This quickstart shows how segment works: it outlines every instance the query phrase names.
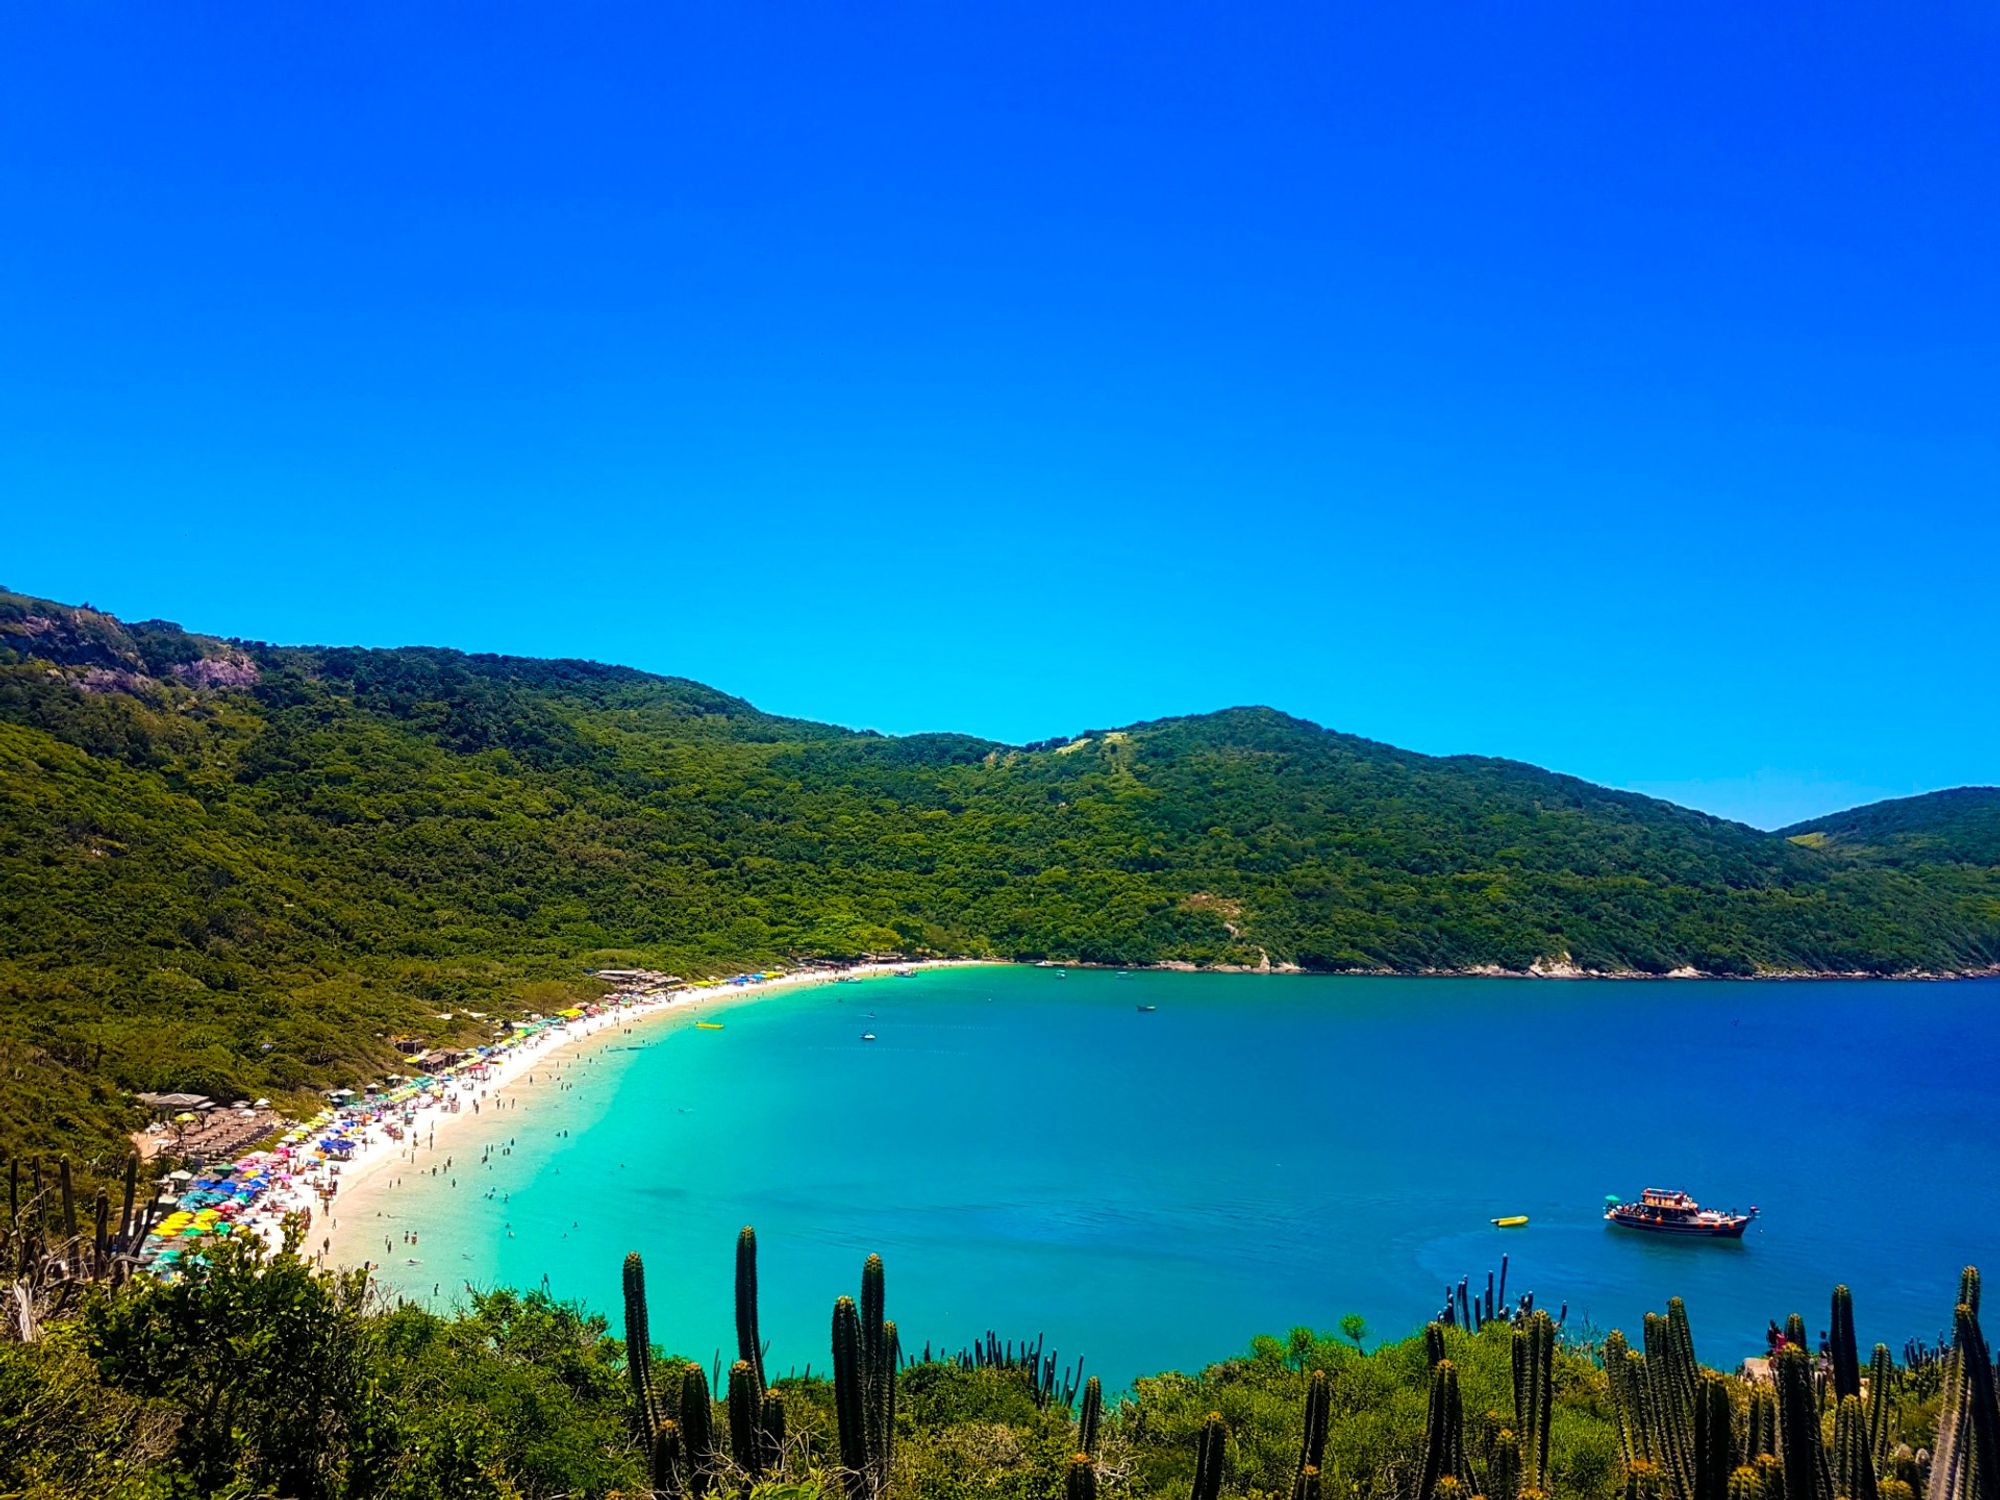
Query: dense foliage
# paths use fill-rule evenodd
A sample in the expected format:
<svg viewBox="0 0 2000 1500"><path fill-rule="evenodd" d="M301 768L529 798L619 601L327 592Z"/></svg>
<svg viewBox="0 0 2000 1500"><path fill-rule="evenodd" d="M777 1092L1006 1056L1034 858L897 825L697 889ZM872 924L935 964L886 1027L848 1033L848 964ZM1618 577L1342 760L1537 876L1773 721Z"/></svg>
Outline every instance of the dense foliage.
<svg viewBox="0 0 2000 1500"><path fill-rule="evenodd" d="M1989 867L2000 864L2000 787L1962 787L1919 796L1885 801L1812 820L1779 831L1782 835L1814 846L1864 850L1881 862L1896 864L1956 863Z"/></svg>
<svg viewBox="0 0 2000 1500"><path fill-rule="evenodd" d="M641 1338L615 1339L601 1317L538 1293L483 1292L452 1317L374 1299L362 1274L329 1272L238 1238L191 1260L181 1281L95 1282L82 1304L25 1341L0 1337L0 1493L26 1500L194 1500L586 1500L1028 1500L1212 1496L1441 1500L1486 1493L1498 1500L1702 1500L1723 1490L1742 1500L1857 1494L1912 1500L1934 1460L1944 1500L1985 1500L1990 1491L1953 1455L1978 1445L2000 1419L1977 1321L1978 1273L1966 1270L1951 1348L1912 1346L1904 1368L1880 1345L1864 1367L1835 1289L1833 1339L1810 1364L1799 1317L1773 1386L1704 1370L1679 1300L1645 1322L1643 1349L1618 1334L1562 1340L1545 1312L1442 1327L1374 1349L1302 1326L1198 1373L1143 1377L1120 1397L1006 1364L890 1357L880 1439L841 1409L860 1394L838 1344L853 1301L835 1306L833 1378L801 1372L782 1348L732 1368L723 1397L720 1369L672 1356ZM1798 1482L1817 1467L1839 1490ZM880 1469L854 1466L864 1445Z"/></svg>
<svg viewBox="0 0 2000 1500"><path fill-rule="evenodd" d="M403 650L267 648L0 593L0 1149L60 1140L110 1162L126 1089L291 1099L383 1069L395 1034L472 1036L486 1023L465 1013L550 1004L575 990L589 965L640 961L694 974L795 955L892 950L1135 964L1154 961L1420 971L1569 959L1586 970L1959 970L2000 960L2000 877L1990 863L1899 863L1837 841L1821 849L1512 762L1414 755L1262 709L1240 709L1017 748L947 734L892 738L772 717L698 684L594 664Z"/></svg>

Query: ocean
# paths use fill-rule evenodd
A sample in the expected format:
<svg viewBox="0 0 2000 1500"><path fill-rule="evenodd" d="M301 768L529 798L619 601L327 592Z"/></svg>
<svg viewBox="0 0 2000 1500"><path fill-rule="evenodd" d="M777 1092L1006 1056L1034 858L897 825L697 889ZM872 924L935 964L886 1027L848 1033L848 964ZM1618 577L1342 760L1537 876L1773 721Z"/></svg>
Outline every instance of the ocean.
<svg viewBox="0 0 2000 1500"><path fill-rule="evenodd" d="M700 1014L722 1031L673 1015L587 1041L566 1055L565 1086L452 1135L453 1169L366 1201L384 1236L418 1226L419 1248L391 1252L381 1278L390 1289L443 1306L471 1285L542 1286L618 1318L621 1259L636 1249L647 1261L654 1342L704 1362L733 1349L731 1279L737 1229L759 1231L762 1326L773 1371L826 1367L833 1298L856 1291L862 1258L879 1251L905 1351L952 1350L985 1334L1036 1339L1118 1388L1146 1372L1199 1366L1243 1351L1252 1335L1364 1317L1370 1343L1414 1332L1463 1275L1478 1288L1508 1254L1507 1287L1583 1326L1636 1332L1643 1312L1684 1296L1703 1360L1725 1366L1763 1349L1766 1322L1798 1309L1817 1333L1836 1281L1852 1286L1862 1348L1946 1329L1962 1264L2000 1265L2000 981L1747 983L1282 977L990 966L793 990ZM1665 1240L1604 1224L1604 1196L1684 1186L1706 1205L1762 1211L1742 1243ZM1530 1225L1501 1231L1488 1220L1515 1213Z"/></svg>

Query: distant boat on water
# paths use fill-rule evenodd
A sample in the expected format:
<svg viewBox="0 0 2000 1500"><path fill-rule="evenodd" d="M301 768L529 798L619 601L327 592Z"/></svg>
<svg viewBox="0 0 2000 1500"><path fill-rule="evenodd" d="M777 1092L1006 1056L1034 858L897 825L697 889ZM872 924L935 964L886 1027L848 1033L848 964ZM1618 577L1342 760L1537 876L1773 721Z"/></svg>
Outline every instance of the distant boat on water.
<svg viewBox="0 0 2000 1500"><path fill-rule="evenodd" d="M712 1022L698 1021L695 1024L698 1029L704 1029L719 1030L724 1029L723 1023L716 1023Z"/></svg>
<svg viewBox="0 0 2000 1500"><path fill-rule="evenodd" d="M872 1042L878 1039L873 1032L863 1032L859 1038L864 1042Z"/></svg>
<svg viewBox="0 0 2000 1500"><path fill-rule="evenodd" d="M1740 1239L1748 1225L1759 1213L1754 1204L1746 1215L1703 1209L1685 1191L1646 1188L1637 1202L1621 1204L1614 1195L1607 1196L1606 1223L1652 1232L1686 1236Z"/></svg>
<svg viewBox="0 0 2000 1500"><path fill-rule="evenodd" d="M1153 1004L1140 1004L1136 1006L1136 1010L1142 1013L1148 1013L1157 1011L1157 1006Z"/></svg>

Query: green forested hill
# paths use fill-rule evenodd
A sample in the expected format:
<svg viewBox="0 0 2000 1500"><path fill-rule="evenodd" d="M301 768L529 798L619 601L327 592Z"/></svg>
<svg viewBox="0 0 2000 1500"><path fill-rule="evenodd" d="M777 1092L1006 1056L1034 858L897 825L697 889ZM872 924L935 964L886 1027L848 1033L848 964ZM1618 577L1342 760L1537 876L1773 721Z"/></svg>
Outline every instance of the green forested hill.
<svg viewBox="0 0 2000 1500"><path fill-rule="evenodd" d="M1811 846L1865 853L1880 862L1895 864L1961 863L1989 867L2000 865L2000 787L1965 787L1866 805L1781 829L1780 835Z"/></svg>
<svg viewBox="0 0 2000 1500"><path fill-rule="evenodd" d="M1016 748L949 734L891 738L773 717L700 684L595 664L401 650L279 648L223 641L0 594L0 1146L75 1129L103 1142L121 1089L186 1088L228 1096L308 1090L382 1066L389 1035L464 1029L464 1010L548 1002L601 962L646 961L690 972L792 955L895 949L978 955L1421 970L1570 960L1607 971L1944 970L2000 960L2000 874L1987 864L1902 862L1836 838L1822 849L1513 762L1414 755L1262 709L1238 709Z"/></svg>

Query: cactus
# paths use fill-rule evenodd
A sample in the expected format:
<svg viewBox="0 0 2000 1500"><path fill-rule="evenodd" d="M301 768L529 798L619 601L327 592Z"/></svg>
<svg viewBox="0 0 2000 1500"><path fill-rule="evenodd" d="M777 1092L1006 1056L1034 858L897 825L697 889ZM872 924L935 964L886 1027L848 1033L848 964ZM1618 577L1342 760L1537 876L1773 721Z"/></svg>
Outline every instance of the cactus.
<svg viewBox="0 0 2000 1500"><path fill-rule="evenodd" d="M1515 1427L1521 1447L1522 1480L1529 1488L1546 1489L1548 1484L1549 1441L1553 1418L1554 1397L1553 1378L1555 1337L1554 1322L1545 1310L1536 1312L1515 1327L1511 1340Z"/></svg>
<svg viewBox="0 0 2000 1500"><path fill-rule="evenodd" d="M1614 1415L1622 1462L1628 1465L1646 1456L1643 1426L1639 1419L1640 1403L1633 1377L1632 1354L1621 1330L1613 1329L1606 1337L1603 1354L1608 1391Z"/></svg>
<svg viewBox="0 0 2000 1500"><path fill-rule="evenodd" d="M1726 1500L1730 1481L1739 1467L1729 1389L1725 1380L1713 1371L1702 1371L1698 1382L1695 1413L1695 1500Z"/></svg>
<svg viewBox="0 0 2000 1500"><path fill-rule="evenodd" d="M1322 1478L1320 1469L1316 1466L1307 1466L1299 1475L1295 1485L1295 1500L1322 1500Z"/></svg>
<svg viewBox="0 0 2000 1500"><path fill-rule="evenodd" d="M753 1480L763 1477L764 1459L761 1426L763 1396L754 1368L747 1360L738 1359L729 1370L727 1392L728 1420L730 1451L733 1462Z"/></svg>
<svg viewBox="0 0 2000 1500"><path fill-rule="evenodd" d="M1102 1391L1100 1379L1092 1375L1086 1382L1083 1393L1078 1426L1078 1446L1079 1452L1094 1459L1098 1450L1102 1410Z"/></svg>
<svg viewBox="0 0 2000 1500"><path fill-rule="evenodd" d="M759 1429L764 1466L774 1472L782 1469L787 1431L787 1409L783 1392L767 1389L762 1395L759 1413Z"/></svg>
<svg viewBox="0 0 2000 1500"><path fill-rule="evenodd" d="M871 1476L878 1490L886 1473L880 1462L883 1440L884 1384L893 1389L893 1370L884 1378L888 1342L885 1325L885 1279L883 1263L879 1255L870 1254L864 1263L861 1288L860 1317L864 1433Z"/></svg>
<svg viewBox="0 0 2000 1500"><path fill-rule="evenodd" d="M1325 1371L1316 1369L1310 1373L1307 1382L1301 1447L1293 1487L1294 1500L1303 1500L1308 1470L1316 1477L1323 1466L1330 1414L1330 1387Z"/></svg>
<svg viewBox="0 0 2000 1500"><path fill-rule="evenodd" d="M896 1323L890 1319L883 1324L883 1369L878 1386L879 1418L879 1444L876 1455L879 1490L886 1491L889 1485L893 1456L897 1395L897 1375L901 1360L900 1342Z"/></svg>
<svg viewBox="0 0 2000 1500"><path fill-rule="evenodd" d="M1434 1369L1445 1357L1444 1325L1436 1320L1425 1325L1424 1335L1427 1369Z"/></svg>
<svg viewBox="0 0 2000 1500"><path fill-rule="evenodd" d="M1774 1390L1770 1386L1758 1385L1750 1390L1747 1420L1746 1462L1751 1463L1760 1455L1775 1455L1777 1451L1777 1404Z"/></svg>
<svg viewBox="0 0 2000 1500"><path fill-rule="evenodd" d="M1944 1397L1937 1419L1937 1444L1930 1467L1926 1500L1993 1500L2000 1495L2000 1404L1996 1404L1995 1377L1991 1357L1971 1302L1961 1302L1956 1308L1953 1346L1945 1376ZM1978 1297L1978 1272L1968 1267L1961 1281L1961 1292Z"/></svg>
<svg viewBox="0 0 2000 1500"><path fill-rule="evenodd" d="M1958 1303L1967 1306L1976 1319L1979 1312L1980 1294L1980 1273L1975 1266L1966 1266L1962 1271L1958 1299Z"/></svg>
<svg viewBox="0 0 2000 1500"><path fill-rule="evenodd" d="M651 1489L656 1500L678 1500L686 1493L679 1428L675 1421L669 1419L660 1422L652 1440L650 1463Z"/></svg>
<svg viewBox="0 0 2000 1500"><path fill-rule="evenodd" d="M1065 1500L1098 1500L1098 1475L1096 1465L1090 1454L1079 1452L1070 1459L1066 1473Z"/></svg>
<svg viewBox="0 0 2000 1500"><path fill-rule="evenodd" d="M1658 1464L1645 1459L1626 1465L1625 1500L1666 1500L1671 1490L1665 1470Z"/></svg>
<svg viewBox="0 0 2000 1500"><path fill-rule="evenodd" d="M1830 1319L1829 1350L1834 1397L1836 1401L1860 1396L1860 1372L1853 1320L1852 1293L1843 1283L1835 1287L1832 1294Z"/></svg>
<svg viewBox="0 0 2000 1500"><path fill-rule="evenodd" d="M1895 1374L1892 1356L1887 1346L1879 1343L1873 1349L1868 1384L1867 1409L1867 1442L1871 1467L1878 1476L1887 1475L1896 1423L1895 1391Z"/></svg>
<svg viewBox="0 0 2000 1500"><path fill-rule="evenodd" d="M1205 1419L1197 1440L1197 1459L1190 1500L1219 1500L1223 1474L1227 1429L1219 1412L1210 1411Z"/></svg>
<svg viewBox="0 0 2000 1500"><path fill-rule="evenodd" d="M633 1395L634 1423L641 1441L650 1444L658 1421L658 1408L652 1388L649 1329L642 1259L636 1251L626 1255L623 1267L626 1359L628 1378Z"/></svg>
<svg viewBox="0 0 2000 1500"><path fill-rule="evenodd" d="M1757 1470L1748 1464L1735 1469L1728 1478L1725 1500L1763 1500L1761 1481Z"/></svg>
<svg viewBox="0 0 2000 1500"><path fill-rule="evenodd" d="M1665 1472L1669 1493L1677 1500L1696 1500L1692 1345L1687 1336L1684 1310L1677 1329L1671 1318L1649 1313L1645 1318L1646 1409L1652 1425L1652 1456ZM1669 1311L1679 1303L1675 1298Z"/></svg>
<svg viewBox="0 0 2000 1500"><path fill-rule="evenodd" d="M1784 1500L1784 1471L1782 1461L1775 1452L1758 1454L1754 1462L1764 1500Z"/></svg>
<svg viewBox="0 0 2000 1500"><path fill-rule="evenodd" d="M1504 1427L1496 1434L1487 1463L1487 1480L1486 1493L1490 1500L1517 1500L1522 1493L1522 1445L1512 1430Z"/></svg>
<svg viewBox="0 0 2000 1500"><path fill-rule="evenodd" d="M712 1397L707 1376L698 1363L688 1362L683 1369L679 1406L679 1422L689 1473L689 1491L694 1500L699 1500L709 1491L718 1467L714 1444Z"/></svg>
<svg viewBox="0 0 2000 1500"><path fill-rule="evenodd" d="M1469 1494L1470 1467L1465 1450L1462 1402L1456 1366L1448 1359L1441 1361L1432 1372L1426 1430L1424 1459L1416 1500L1434 1500L1446 1478Z"/></svg>
<svg viewBox="0 0 2000 1500"><path fill-rule="evenodd" d="M762 1345L759 1337L756 1238L754 1228L747 1225L740 1230L736 1252L735 1277L735 1310L739 1360L750 1365L760 1395L766 1384Z"/></svg>
<svg viewBox="0 0 2000 1500"><path fill-rule="evenodd" d="M1813 1383L1812 1358L1802 1345L1788 1343L1779 1353L1776 1368L1778 1412L1778 1449L1783 1467L1786 1500L1834 1500L1828 1467L1820 1433L1820 1415Z"/></svg>
<svg viewBox="0 0 2000 1500"><path fill-rule="evenodd" d="M1835 1410L1833 1456L1835 1493L1851 1500L1878 1500L1876 1471L1868 1443L1867 1417L1858 1394L1839 1398Z"/></svg>
<svg viewBox="0 0 2000 1500"><path fill-rule="evenodd" d="M844 1483L850 1500L869 1500L872 1482L867 1435L867 1404L862 1369L862 1335L855 1300L844 1296L836 1301L833 1318L832 1347L838 1436Z"/></svg>
<svg viewBox="0 0 2000 1500"><path fill-rule="evenodd" d="M1803 1348L1807 1347L1807 1331L1802 1315L1795 1312L1789 1315L1785 1324L1784 1335L1787 1343Z"/></svg>

